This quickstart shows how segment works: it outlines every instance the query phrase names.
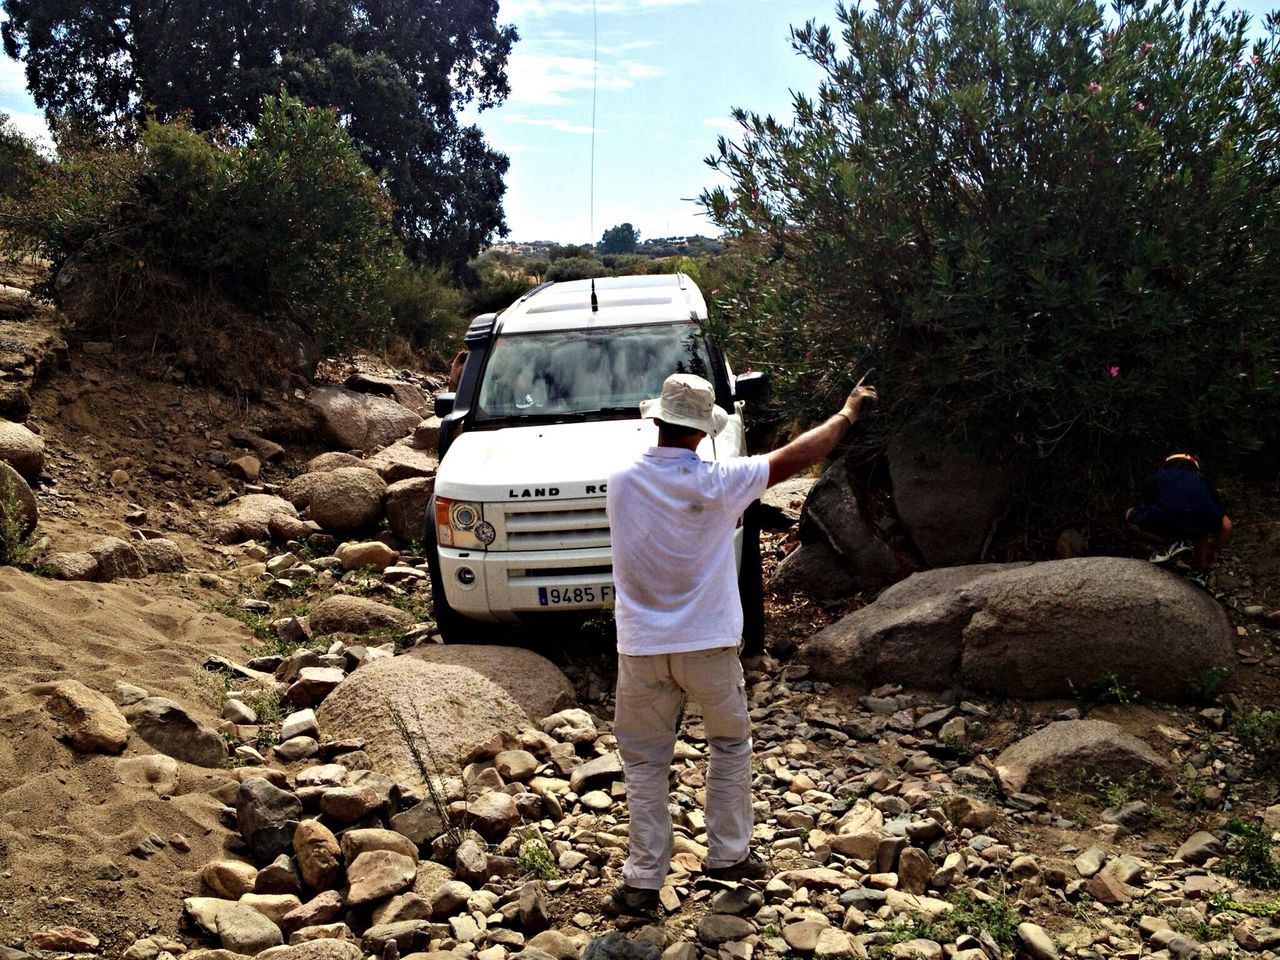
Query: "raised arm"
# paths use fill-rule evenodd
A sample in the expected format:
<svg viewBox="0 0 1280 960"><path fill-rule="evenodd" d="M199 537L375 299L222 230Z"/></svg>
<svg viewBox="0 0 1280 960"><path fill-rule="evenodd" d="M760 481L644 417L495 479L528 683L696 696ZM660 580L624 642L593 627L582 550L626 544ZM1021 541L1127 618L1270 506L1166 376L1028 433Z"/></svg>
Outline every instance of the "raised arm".
<svg viewBox="0 0 1280 960"><path fill-rule="evenodd" d="M849 396L841 410L820 425L809 430L767 455L769 464L769 486L774 485L825 459L860 416L865 402L869 399L873 402L877 397L875 388L870 386L858 386Z"/></svg>

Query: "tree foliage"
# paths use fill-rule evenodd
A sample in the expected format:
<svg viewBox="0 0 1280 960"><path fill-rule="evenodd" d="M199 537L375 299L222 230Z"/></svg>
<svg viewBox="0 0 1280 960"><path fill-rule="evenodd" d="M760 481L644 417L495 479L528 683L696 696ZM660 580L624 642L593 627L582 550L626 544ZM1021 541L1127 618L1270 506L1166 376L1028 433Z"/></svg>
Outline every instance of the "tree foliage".
<svg viewBox="0 0 1280 960"><path fill-rule="evenodd" d="M792 412L824 410L857 370L875 364L890 426L925 421L946 433L1015 448L1045 466L1063 494L1088 507L1085 483L1114 487L1118 472L1172 444L1191 445L1245 465L1274 450L1280 431L1280 340L1274 292L1280 282L1280 67L1274 14L1261 41L1247 41L1247 17L1201 0L1118 0L1109 9L1091 0L882 0L858 8L838 7L839 32L811 23L792 31L793 46L823 71L816 96L796 95L793 124L737 110L742 133L735 143L722 139L709 163L729 177L730 187L704 192L703 203L746 256L743 280L721 294L718 305L746 355L771 364Z"/></svg>
<svg viewBox="0 0 1280 960"><path fill-rule="evenodd" d="M221 0L132 0L91 5L70 0L2 0L9 19L1 28L7 55L25 60L29 90L54 123L122 135L138 129L149 115L164 123L183 117L197 131L229 130L233 136L248 137L258 122L263 98L283 88L309 104L338 110L366 163L387 180L397 204L397 226L417 251L436 262L457 263L474 254L489 236L506 230L501 208L507 159L489 148L477 127L459 122L459 111L469 103L485 109L507 95L506 60L516 36L514 29L497 25L497 0L459 0L428 4L412 0Z"/></svg>
<svg viewBox="0 0 1280 960"><path fill-rule="evenodd" d="M631 223L627 222L615 226L604 231L597 250L603 255L612 254L628 254L636 252L640 241L640 232Z"/></svg>
<svg viewBox="0 0 1280 960"><path fill-rule="evenodd" d="M212 298L251 312L290 319L327 349L384 330L391 319L385 284L404 259L391 227L391 204L378 179L366 166L334 112L306 106L292 97L269 97L252 137L240 145L193 131L183 122L147 124L135 144L64 144L59 161L34 177L28 189L5 204L3 220L12 240L50 262L55 278L66 267L103 276L111 287L94 306L104 310L114 303L132 322L158 303Z"/></svg>

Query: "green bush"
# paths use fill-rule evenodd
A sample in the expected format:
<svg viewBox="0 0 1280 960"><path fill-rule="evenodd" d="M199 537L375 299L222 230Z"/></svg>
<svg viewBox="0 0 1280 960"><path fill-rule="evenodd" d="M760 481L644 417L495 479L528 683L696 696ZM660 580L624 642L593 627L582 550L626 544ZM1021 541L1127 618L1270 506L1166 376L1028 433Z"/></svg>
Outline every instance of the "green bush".
<svg viewBox="0 0 1280 960"><path fill-rule="evenodd" d="M415 264L403 258L399 258L388 272L384 288L391 319L391 332L404 338L415 349L428 351L434 361L446 366L451 357L450 344L455 348L466 328L466 314L463 292L450 282L442 271Z"/></svg>
<svg viewBox="0 0 1280 960"><path fill-rule="evenodd" d="M43 162L34 142L15 127L8 115L0 112L0 197L13 196L26 187Z"/></svg>
<svg viewBox="0 0 1280 960"><path fill-rule="evenodd" d="M100 270L114 289L115 322L133 323L155 304L169 304L176 299L222 301L247 311L288 318L328 350L386 330L391 318L387 286L404 259L391 228L391 206L380 181L362 164L358 152L333 111L310 108L284 94L266 100L258 126L243 145L194 132L182 123L149 123L136 143L62 143L59 162L35 177L30 189L7 203L6 220L15 238L29 251L50 260L55 272L67 263Z"/></svg>
<svg viewBox="0 0 1280 960"><path fill-rule="evenodd" d="M1230 726L1232 732L1252 759L1255 766L1260 773L1273 774L1280 772L1280 711L1250 707L1233 715Z"/></svg>
<svg viewBox="0 0 1280 960"><path fill-rule="evenodd" d="M545 280L558 282L600 277L610 275L611 271L599 260L589 256L552 258L545 276Z"/></svg>
<svg viewBox="0 0 1280 960"><path fill-rule="evenodd" d="M839 33L811 23L793 31L793 46L823 72L816 96L796 95L793 125L737 110L741 135L720 142L711 162L731 183L703 194L702 202L744 256L742 274L716 298L732 337L773 371L787 414L825 413L857 371L876 365L885 426L927 425L944 435L1014 451L1031 464L1065 516L1114 512L1114 492L1174 443L1206 451L1216 464L1273 472L1280 431L1280 329L1273 291L1280 285L1280 196L1274 147L1280 126L1280 68L1274 20L1256 45L1247 41L1247 15L1208 2L1057 0L882 0L838 9Z"/></svg>
<svg viewBox="0 0 1280 960"><path fill-rule="evenodd" d="M1224 873L1259 889L1280 889L1280 862L1276 856L1277 844L1271 840L1271 831L1255 823L1232 817L1226 825L1228 852L1222 863Z"/></svg>
<svg viewBox="0 0 1280 960"><path fill-rule="evenodd" d="M36 545L35 530L28 530L18 493L4 473L0 471L0 566L28 566L34 556Z"/></svg>

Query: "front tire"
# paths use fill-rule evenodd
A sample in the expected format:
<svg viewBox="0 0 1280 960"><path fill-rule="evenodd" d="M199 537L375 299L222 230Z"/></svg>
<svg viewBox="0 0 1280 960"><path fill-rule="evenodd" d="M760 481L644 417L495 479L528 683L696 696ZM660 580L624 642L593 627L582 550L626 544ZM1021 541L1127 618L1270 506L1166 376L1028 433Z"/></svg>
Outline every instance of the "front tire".
<svg viewBox="0 0 1280 960"><path fill-rule="evenodd" d="M765 652L765 625L763 573L760 546L760 505L758 500L747 508L743 518L742 554L738 579L739 594L743 612L743 633L742 656L757 656Z"/></svg>

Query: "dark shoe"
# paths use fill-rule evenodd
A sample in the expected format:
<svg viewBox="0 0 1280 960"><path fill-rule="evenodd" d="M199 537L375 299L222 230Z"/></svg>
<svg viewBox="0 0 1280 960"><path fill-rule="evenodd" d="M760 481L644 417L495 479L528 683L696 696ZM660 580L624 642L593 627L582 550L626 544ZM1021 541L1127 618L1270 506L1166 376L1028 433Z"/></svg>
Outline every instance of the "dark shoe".
<svg viewBox="0 0 1280 960"><path fill-rule="evenodd" d="M659 905L658 890L637 888L623 883L617 885L613 890L607 908L609 912L615 915L644 915L656 912Z"/></svg>
<svg viewBox="0 0 1280 960"><path fill-rule="evenodd" d="M1150 562L1157 564L1165 563L1179 556L1192 550L1191 545L1183 541L1175 541L1155 553L1150 558Z"/></svg>
<svg viewBox="0 0 1280 960"><path fill-rule="evenodd" d="M743 860L729 866L716 868L706 868L703 873L711 879L729 882L739 882L745 880L764 880L771 874L768 866L756 853L749 853Z"/></svg>

